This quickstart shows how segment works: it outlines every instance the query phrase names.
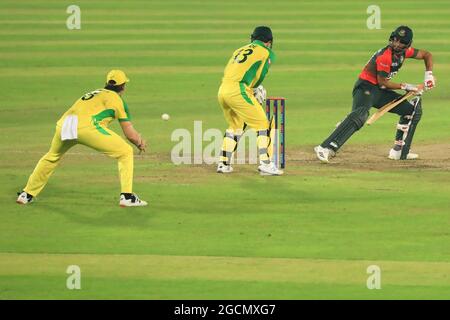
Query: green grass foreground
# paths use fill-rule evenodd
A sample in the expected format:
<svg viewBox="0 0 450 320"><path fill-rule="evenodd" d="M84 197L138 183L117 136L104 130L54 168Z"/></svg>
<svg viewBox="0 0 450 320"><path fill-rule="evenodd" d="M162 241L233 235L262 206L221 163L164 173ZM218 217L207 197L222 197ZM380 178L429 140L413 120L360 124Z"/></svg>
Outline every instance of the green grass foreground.
<svg viewBox="0 0 450 320"><path fill-rule="evenodd" d="M65 22L70 1L5 1L0 2L0 71L4 78L0 111L2 120L0 150L0 299L363 299L450 299L450 150L449 146L450 26L448 1L416 1L377 1L381 8L382 30L367 30L367 2L355 1L266 1L77 1L82 11L82 30L67 31ZM275 35L274 48L277 58L264 83L270 95L287 96L287 169L284 177L259 177L255 165L236 165L232 176L216 175L214 165L175 165L170 162L171 134L177 127L193 131L193 121L203 120L203 129L227 127L216 99L223 68L234 49L246 43L254 26L264 24L271 26ZM349 141L333 164L323 166L315 161L312 147L320 142L351 107L351 90L356 77L373 52L385 45L392 28L407 23L415 31L414 46L433 52L438 87L424 96L424 115L416 134L414 149L422 158L414 163L394 163L385 159L393 140L396 117L387 114L370 128L364 128ZM150 141L149 153L135 157L135 191L151 204L147 208L123 209L118 207L119 185L116 162L84 147L73 147L34 204L20 207L13 201L41 156L48 150L57 118L82 94L102 86L107 70L121 67L131 79L125 96L136 126ZM396 81L422 82L424 66L421 61L407 60ZM66 289L67 266L78 265L81 269L81 290ZM367 266L381 267L381 290L367 290ZM170 122L161 121L162 112L171 115Z"/></svg>

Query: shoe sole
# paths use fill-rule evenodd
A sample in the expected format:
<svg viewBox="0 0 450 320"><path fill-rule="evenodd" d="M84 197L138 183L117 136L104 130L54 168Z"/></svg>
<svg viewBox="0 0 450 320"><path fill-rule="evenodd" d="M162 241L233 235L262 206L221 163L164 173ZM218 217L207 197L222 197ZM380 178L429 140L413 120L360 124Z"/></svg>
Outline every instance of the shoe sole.
<svg viewBox="0 0 450 320"><path fill-rule="evenodd" d="M32 203L32 201L28 202L25 203L20 201L16 200L16 203L20 205L26 205Z"/></svg>
<svg viewBox="0 0 450 320"><path fill-rule="evenodd" d="M280 176L284 174L276 174L266 173L261 171L259 172L261 176Z"/></svg>
<svg viewBox="0 0 450 320"><path fill-rule="evenodd" d="M119 205L121 208L136 207L144 207L149 205L147 203L147 205L133 206Z"/></svg>
<svg viewBox="0 0 450 320"><path fill-rule="evenodd" d="M316 148L315 146L314 151L316 155L317 159L323 163L329 163L329 160L327 160L323 158L322 158L318 155L317 146Z"/></svg>
<svg viewBox="0 0 450 320"><path fill-rule="evenodd" d="M398 159L393 157L389 157L388 155L388 159L396 161L404 160L408 160L412 161L420 159L418 158L420 157L412 158L402 159Z"/></svg>
<svg viewBox="0 0 450 320"><path fill-rule="evenodd" d="M258 168L258 173L259 171L260 175L265 176L280 176L284 174L284 172L280 173L276 174L278 173L270 173L263 171Z"/></svg>

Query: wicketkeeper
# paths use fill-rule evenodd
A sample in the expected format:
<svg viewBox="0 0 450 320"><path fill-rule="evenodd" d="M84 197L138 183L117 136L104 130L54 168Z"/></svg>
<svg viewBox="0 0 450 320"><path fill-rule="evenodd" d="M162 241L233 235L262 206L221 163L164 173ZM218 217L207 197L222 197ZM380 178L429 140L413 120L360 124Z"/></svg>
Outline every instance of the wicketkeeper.
<svg viewBox="0 0 450 320"><path fill-rule="evenodd" d="M433 65L432 54L425 50L416 49L411 47L413 39L413 32L408 26L400 26L391 33L389 40L389 44L374 54L364 68L354 86L352 111L337 127L330 136L314 149L319 160L327 163L354 133L364 125L369 115L369 111L371 107L379 108L400 96L401 95L392 90L398 89L415 92L417 96L421 95L424 89L429 90L436 86L432 71ZM422 115L421 98L417 97L410 102L406 100L388 112L400 115L396 132L394 145L388 154L389 159L397 160L416 159L419 155L409 152L414 134ZM424 84L416 85L405 83L396 83L391 80L398 72L407 58L424 60L426 70Z"/></svg>
<svg viewBox="0 0 450 320"><path fill-rule="evenodd" d="M16 200L18 204L28 204L41 192L56 167L63 156L69 149L77 144L85 145L113 158L117 159L121 185L121 191L119 203L122 207L137 206L144 206L148 204L132 192L133 176L133 149L119 135L107 128L109 123L115 119L119 121L126 138L131 142L141 151L146 151L146 142L134 128L132 124L128 106L122 98L126 84L129 80L122 70L112 70L107 74L106 85L103 89L97 89L82 96L73 105L57 122L55 134L48 153L41 158L29 179L27 184Z"/></svg>
<svg viewBox="0 0 450 320"><path fill-rule="evenodd" d="M251 43L236 50L231 57L225 69L223 78L218 94L218 99L228 125L223 141L222 152L217 169L217 173L230 173L234 170L231 166L231 160L244 129L248 126L257 132L257 141L260 163L258 170L263 175L280 175L284 173L270 160L273 146L270 140L269 122L261 105L265 100L265 91L261 84L275 58L272 48L273 40L271 29L265 26L258 26L251 35Z"/></svg>

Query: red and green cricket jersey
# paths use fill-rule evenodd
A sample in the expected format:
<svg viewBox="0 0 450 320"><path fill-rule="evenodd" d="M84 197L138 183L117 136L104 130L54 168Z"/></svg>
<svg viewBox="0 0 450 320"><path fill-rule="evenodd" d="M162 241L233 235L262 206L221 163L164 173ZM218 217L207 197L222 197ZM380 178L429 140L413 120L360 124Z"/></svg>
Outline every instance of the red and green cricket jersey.
<svg viewBox="0 0 450 320"><path fill-rule="evenodd" d="M414 48L409 47L406 51L399 55L395 55L392 50L391 46L387 46L377 51L374 55L373 55L360 74L359 78L370 82L375 85L378 85L377 75L390 79L397 74L403 63L405 59L410 58L415 58L419 50Z"/></svg>

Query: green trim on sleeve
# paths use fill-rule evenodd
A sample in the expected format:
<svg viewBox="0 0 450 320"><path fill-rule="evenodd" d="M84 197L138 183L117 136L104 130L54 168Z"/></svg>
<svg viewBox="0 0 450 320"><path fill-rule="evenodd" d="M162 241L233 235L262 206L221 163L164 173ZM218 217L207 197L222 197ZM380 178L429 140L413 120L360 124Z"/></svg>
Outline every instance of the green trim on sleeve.
<svg viewBox="0 0 450 320"><path fill-rule="evenodd" d="M269 53L269 58L271 63L275 63L276 59L276 56L274 52L269 48L268 47Z"/></svg>
<svg viewBox="0 0 450 320"><path fill-rule="evenodd" d="M123 102L124 109L127 116L126 121L131 121L131 117L127 103L123 100L121 96L118 97L120 97L122 102ZM119 120L120 122L120 119Z"/></svg>
<svg viewBox="0 0 450 320"><path fill-rule="evenodd" d="M240 92L245 101L252 105L254 105L252 101L248 96L246 92L246 88L243 82L240 82L239 84L240 88Z"/></svg>
<svg viewBox="0 0 450 320"><path fill-rule="evenodd" d="M118 121L121 122L132 121L130 119L126 118L119 118Z"/></svg>

